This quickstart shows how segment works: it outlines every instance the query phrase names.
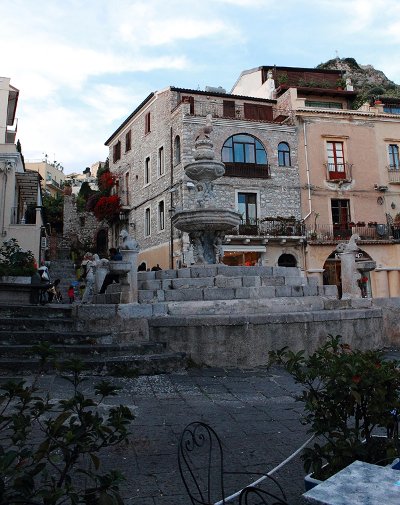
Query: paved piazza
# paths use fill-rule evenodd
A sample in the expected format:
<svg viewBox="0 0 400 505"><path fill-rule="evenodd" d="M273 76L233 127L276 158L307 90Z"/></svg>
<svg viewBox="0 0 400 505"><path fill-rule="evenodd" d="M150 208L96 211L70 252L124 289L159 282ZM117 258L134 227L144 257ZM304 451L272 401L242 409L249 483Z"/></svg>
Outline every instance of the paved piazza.
<svg viewBox="0 0 400 505"><path fill-rule="evenodd" d="M198 369L194 368L188 371L163 375L132 378L113 378L114 382L122 387L118 396L109 399L109 404L124 404L132 408L136 416L132 426L132 443L103 453L103 463L106 468L120 468L128 479L121 490L127 505L189 505L189 500L180 477L177 460L177 447L180 434L187 423L200 420L210 424L219 435L224 446L225 470L268 472L295 451L308 437L306 429L301 423L302 406L294 398L299 389L288 374L280 368L249 370ZM296 457L293 461L274 474L286 491L289 503L293 505L306 504L302 497L304 472L300 458ZM54 376L46 376L41 379L41 387L48 389L53 398L59 398L66 392L66 382ZM242 483L236 475L233 482L226 481L226 487L229 494L248 483L247 477ZM84 389L89 393L97 379L89 377Z"/></svg>

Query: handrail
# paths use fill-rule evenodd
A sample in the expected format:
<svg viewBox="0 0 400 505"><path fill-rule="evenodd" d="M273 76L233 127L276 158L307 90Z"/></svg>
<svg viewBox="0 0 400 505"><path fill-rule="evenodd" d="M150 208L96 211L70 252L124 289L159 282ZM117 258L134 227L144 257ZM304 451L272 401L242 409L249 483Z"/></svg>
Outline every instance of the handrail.
<svg viewBox="0 0 400 505"><path fill-rule="evenodd" d="M315 437L315 435L313 435L294 452L291 455L278 465L267 473L253 482L248 486L255 486L257 485L273 474L289 462L301 452ZM231 495L222 499L213 505L223 505L228 502L229 502L238 497L244 488Z"/></svg>

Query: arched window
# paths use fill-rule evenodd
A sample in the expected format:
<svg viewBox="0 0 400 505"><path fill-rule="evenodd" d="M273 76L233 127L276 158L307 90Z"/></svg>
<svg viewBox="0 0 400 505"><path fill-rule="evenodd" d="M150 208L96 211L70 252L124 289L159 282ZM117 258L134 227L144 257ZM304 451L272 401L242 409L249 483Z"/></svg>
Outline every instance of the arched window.
<svg viewBox="0 0 400 505"><path fill-rule="evenodd" d="M178 134L175 138L174 143L174 164L177 165L181 162L181 144L179 135Z"/></svg>
<svg viewBox="0 0 400 505"><path fill-rule="evenodd" d="M289 145L285 142L281 142L278 146L278 165L281 166L291 166L290 151Z"/></svg>
<svg viewBox="0 0 400 505"><path fill-rule="evenodd" d="M295 257L291 254L285 254L285 253L281 255L278 260L278 266L287 267L295 267L297 266L297 262Z"/></svg>
<svg viewBox="0 0 400 505"><path fill-rule="evenodd" d="M236 134L227 139L222 148L222 161L225 163L239 163L263 165L267 165L267 154L261 142L256 138L250 135L244 134Z"/></svg>

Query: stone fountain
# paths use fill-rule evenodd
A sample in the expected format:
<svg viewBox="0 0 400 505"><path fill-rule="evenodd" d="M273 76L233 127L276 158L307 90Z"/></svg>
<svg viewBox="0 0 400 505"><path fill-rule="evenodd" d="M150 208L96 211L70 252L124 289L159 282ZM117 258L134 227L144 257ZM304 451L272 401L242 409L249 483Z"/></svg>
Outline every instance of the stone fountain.
<svg viewBox="0 0 400 505"><path fill-rule="evenodd" d="M238 212L217 207L213 187L213 182L225 173L225 167L223 163L214 159L214 151L213 144L209 136L212 130L211 115L207 115L206 124L200 131L195 143L194 161L184 167L185 173L194 183L195 188L193 197L195 201L194 208L186 210L177 211L172 218L172 223L177 229L188 233L193 249L195 264L213 264L222 262L223 252L222 245L226 232L240 225L241 217Z"/></svg>

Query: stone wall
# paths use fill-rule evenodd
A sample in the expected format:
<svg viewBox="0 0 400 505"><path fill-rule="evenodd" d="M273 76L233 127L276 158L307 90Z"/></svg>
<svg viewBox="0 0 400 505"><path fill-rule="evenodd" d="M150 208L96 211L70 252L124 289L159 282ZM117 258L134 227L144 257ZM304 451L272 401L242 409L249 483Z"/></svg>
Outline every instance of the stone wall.
<svg viewBox="0 0 400 505"><path fill-rule="evenodd" d="M147 258L159 258L161 249L166 257L170 252L171 235L176 241L185 240L176 229L171 231L170 217L168 211L172 208L192 208L195 204L192 196L194 190L187 187L183 167L193 160L194 143L197 132L205 123L205 115L207 111L203 106L207 96L192 94L196 104L201 101L201 114L196 115L190 114L190 103L180 103L181 95L190 95L190 92L180 93L169 88L158 93L144 105L116 136L110 146L110 170L121 177L120 187L129 194L129 201L131 208L129 215L129 226L141 247L140 261ZM216 205L224 208L237 209L237 192L250 192L257 193L258 209L258 218L273 216L295 216L298 220L301 216L300 203L300 187L297 156L297 131L295 127L245 119L213 117L213 129L211 136L214 146L217 160L221 159L222 146L230 136L240 133L252 135L261 141L267 152L271 175L268 179L222 177L215 185ZM279 142L287 142L291 148L291 167L279 167L277 151ZM164 201L165 217L165 227L162 231L159 226L158 210L160 201ZM175 163L174 143L176 136L180 136L181 150L181 163ZM151 175L150 184L145 184L144 177L145 159L150 157ZM150 208L151 222L151 236L145 236L145 210ZM158 172L158 152L163 147L165 172L161 176ZM113 163L113 147L117 141L121 141L121 159ZM131 130L132 148L125 152L125 136ZM145 135L145 116L150 112L150 132ZM170 264L167 256L162 265L164 269ZM241 107L244 101L235 98L235 102ZM129 187L125 188L128 173ZM222 97L217 100L222 108ZM125 194L122 199L127 202Z"/></svg>
<svg viewBox="0 0 400 505"><path fill-rule="evenodd" d="M75 195L64 195L64 222L63 235L64 243L69 243L70 248L78 240L85 250L86 249L96 250L96 241L97 235L100 230L108 230L107 224L99 222L91 212L78 212L77 208Z"/></svg>

